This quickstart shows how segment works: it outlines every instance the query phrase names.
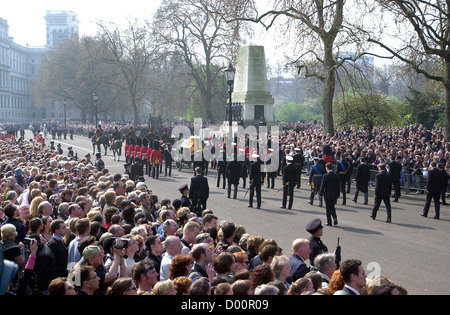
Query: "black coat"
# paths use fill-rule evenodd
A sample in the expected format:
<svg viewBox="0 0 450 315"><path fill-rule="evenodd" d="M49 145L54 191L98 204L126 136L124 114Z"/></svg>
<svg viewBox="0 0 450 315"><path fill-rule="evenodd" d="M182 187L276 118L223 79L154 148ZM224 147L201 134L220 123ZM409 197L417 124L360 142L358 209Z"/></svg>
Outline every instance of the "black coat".
<svg viewBox="0 0 450 315"><path fill-rule="evenodd" d="M139 178L137 177L142 177L144 176L144 172L143 165L139 162L135 162L135 163L131 165L130 175L130 179L134 181L135 181Z"/></svg>
<svg viewBox="0 0 450 315"><path fill-rule="evenodd" d="M340 194L340 182L339 175L331 171L328 171L323 177L319 193L319 195L323 196L325 200L336 200L339 198Z"/></svg>
<svg viewBox="0 0 450 315"><path fill-rule="evenodd" d="M385 170L379 172L376 176L375 190L374 195L381 198L386 198L390 197L392 188L392 182L390 174Z"/></svg>
<svg viewBox="0 0 450 315"><path fill-rule="evenodd" d="M239 182L241 170L241 164L236 160L234 160L227 163L226 168L226 179L227 177L229 183L234 184L238 184Z"/></svg>
<svg viewBox="0 0 450 315"><path fill-rule="evenodd" d="M431 194L439 194L441 193L444 186L444 182L448 181L447 180L447 179L444 175L441 170L436 167L433 168L433 169L428 172L427 185L427 191Z"/></svg>
<svg viewBox="0 0 450 315"><path fill-rule="evenodd" d="M283 168L282 173L282 177L283 177L282 181L284 185L288 184L291 188L292 187L295 185L296 185L297 177L297 170L296 166L292 164L289 164Z"/></svg>
<svg viewBox="0 0 450 315"><path fill-rule="evenodd" d="M358 190L365 193L368 192L368 188L370 177L370 166L365 163L361 163L363 164L358 165L357 169L356 180L356 186L357 190Z"/></svg>
<svg viewBox="0 0 450 315"><path fill-rule="evenodd" d="M68 254L68 250L64 244L62 240L56 240L53 236L46 245L50 248L54 255L56 260L55 262L56 272L58 277L67 277L68 272L67 270Z"/></svg>
<svg viewBox="0 0 450 315"><path fill-rule="evenodd" d="M193 177L192 176L191 180L189 192L189 197L192 201L193 205L196 205L198 199L200 199L206 201L209 197L209 187L208 183L207 178L202 175L197 175Z"/></svg>
<svg viewBox="0 0 450 315"><path fill-rule="evenodd" d="M257 185L257 184L261 185L262 181L261 174L261 163L259 159L258 161L254 162L250 165L250 169L249 180L250 180L252 184Z"/></svg>
<svg viewBox="0 0 450 315"><path fill-rule="evenodd" d="M402 164L396 161L391 161L393 162L389 163L389 172L391 176L391 180L394 181L399 181L400 179L402 168Z"/></svg>

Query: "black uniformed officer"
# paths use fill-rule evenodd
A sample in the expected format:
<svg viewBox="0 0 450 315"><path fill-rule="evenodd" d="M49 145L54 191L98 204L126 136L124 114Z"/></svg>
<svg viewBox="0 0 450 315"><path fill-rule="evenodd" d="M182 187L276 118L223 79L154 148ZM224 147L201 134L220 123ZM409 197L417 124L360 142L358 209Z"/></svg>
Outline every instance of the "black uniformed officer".
<svg viewBox="0 0 450 315"><path fill-rule="evenodd" d="M225 189L226 181L226 169L227 165L226 156L224 150L220 150L222 154L218 157L217 162L217 178L216 187L219 188L220 184L221 178L223 178L222 188Z"/></svg>
<svg viewBox="0 0 450 315"><path fill-rule="evenodd" d="M128 178L131 178L131 163L125 163L124 166L125 169L124 174L126 174L130 177Z"/></svg>
<svg viewBox="0 0 450 315"><path fill-rule="evenodd" d="M164 162L165 168L165 176L167 176L171 177L173 159L171 151L172 147L171 145L167 143L164 148L163 155Z"/></svg>
<svg viewBox="0 0 450 315"><path fill-rule="evenodd" d="M350 163L346 160L346 156L343 154L341 155L341 159L337 164L337 172L339 176L340 184L340 189L342 193L342 199L343 197L342 205L346 205L346 187L347 179L350 173Z"/></svg>
<svg viewBox="0 0 450 315"><path fill-rule="evenodd" d="M297 170L297 188L300 188L301 186L301 174L304 162L304 157L302 152L300 148L297 147L294 149L295 153L293 157L293 164L296 166Z"/></svg>
<svg viewBox="0 0 450 315"><path fill-rule="evenodd" d="M315 257L321 254L328 252L328 249L322 241L321 237L323 234L323 228L322 223L320 219L314 219L306 225L306 230L312 235L309 239L309 244L311 251L309 259L311 266L314 266L314 261Z"/></svg>
<svg viewBox="0 0 450 315"><path fill-rule="evenodd" d="M250 171L249 178L250 186L249 190L250 190L249 202L248 207L252 208L253 206L253 198L256 191L257 205L256 209L260 209L261 205L261 185L263 185L263 181L261 177L261 162L258 154L253 154L252 157L253 161L251 165L250 166Z"/></svg>
<svg viewBox="0 0 450 315"><path fill-rule="evenodd" d="M326 172L326 171L322 163L320 163L320 158L318 157L314 157L314 164L311 168L308 183L311 187L311 192L310 197L308 201L308 203L312 205L313 203L314 197L319 191L323 176ZM319 194L319 207L322 207L322 198Z"/></svg>
<svg viewBox="0 0 450 315"><path fill-rule="evenodd" d="M54 150L53 151L57 149L54 147L54 141L50 141L50 150Z"/></svg>
<svg viewBox="0 0 450 315"><path fill-rule="evenodd" d="M234 153L231 161L227 163L226 171L227 185L227 198L230 198L231 194L231 187L233 184L233 199L237 199L237 194L240 175L241 168L241 164L237 161L236 156Z"/></svg>
<svg viewBox="0 0 450 315"><path fill-rule="evenodd" d="M287 198L289 195L289 200L288 209L292 208L294 196L294 189L296 184L297 178L297 169L293 163L293 156L287 156L286 159L287 165L283 168L282 173L283 196L281 208L286 209Z"/></svg>

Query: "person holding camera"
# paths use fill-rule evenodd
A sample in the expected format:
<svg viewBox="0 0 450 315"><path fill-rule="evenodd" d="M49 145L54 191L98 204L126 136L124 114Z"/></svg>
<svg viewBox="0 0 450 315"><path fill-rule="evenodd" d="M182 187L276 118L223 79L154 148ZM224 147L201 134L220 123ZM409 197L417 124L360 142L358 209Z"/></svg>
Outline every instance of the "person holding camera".
<svg viewBox="0 0 450 315"><path fill-rule="evenodd" d="M77 271L75 270L81 266L85 265L94 267L96 273L100 280L98 289L94 293L94 295L105 295L108 287L118 278L127 277L127 269L124 263L124 243L120 238L116 238L113 244L112 251L114 259L109 269L104 266L103 261L104 256L103 253L99 247L95 245L88 245L83 251L82 258L72 271L72 273Z"/></svg>

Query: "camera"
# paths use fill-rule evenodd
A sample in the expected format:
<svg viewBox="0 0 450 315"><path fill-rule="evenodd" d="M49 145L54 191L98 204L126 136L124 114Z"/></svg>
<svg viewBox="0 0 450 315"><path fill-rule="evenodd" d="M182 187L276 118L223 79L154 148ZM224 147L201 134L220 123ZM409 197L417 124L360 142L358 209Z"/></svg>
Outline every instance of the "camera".
<svg viewBox="0 0 450 315"><path fill-rule="evenodd" d="M36 240L33 238L25 237L23 240L23 244L25 245L25 248L29 248L29 246L33 240L34 241Z"/></svg>
<svg viewBox="0 0 450 315"><path fill-rule="evenodd" d="M113 236L113 237L110 238L114 240L114 245L116 249L122 249L127 248L130 240L129 238L125 238ZM119 239L121 240L123 244L121 245L116 244L116 240Z"/></svg>

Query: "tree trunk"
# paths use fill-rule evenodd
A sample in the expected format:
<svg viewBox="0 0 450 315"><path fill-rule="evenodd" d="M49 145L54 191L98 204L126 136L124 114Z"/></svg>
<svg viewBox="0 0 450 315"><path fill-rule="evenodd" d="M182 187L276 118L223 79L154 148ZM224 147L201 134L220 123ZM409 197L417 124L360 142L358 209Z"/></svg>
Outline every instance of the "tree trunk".
<svg viewBox="0 0 450 315"><path fill-rule="evenodd" d="M444 84L445 90L445 118L444 122L445 126L445 141L448 142L450 141L450 61L446 61L445 63L446 67L446 79Z"/></svg>
<svg viewBox="0 0 450 315"><path fill-rule="evenodd" d="M330 134L332 137L335 133L333 119L333 101L335 89L336 80L335 71L335 65L336 63L333 57L332 48L333 44L329 45L324 41L324 46L325 50L324 57L324 63L326 75L324 83L324 88L322 100L323 119L324 131L324 135Z"/></svg>

